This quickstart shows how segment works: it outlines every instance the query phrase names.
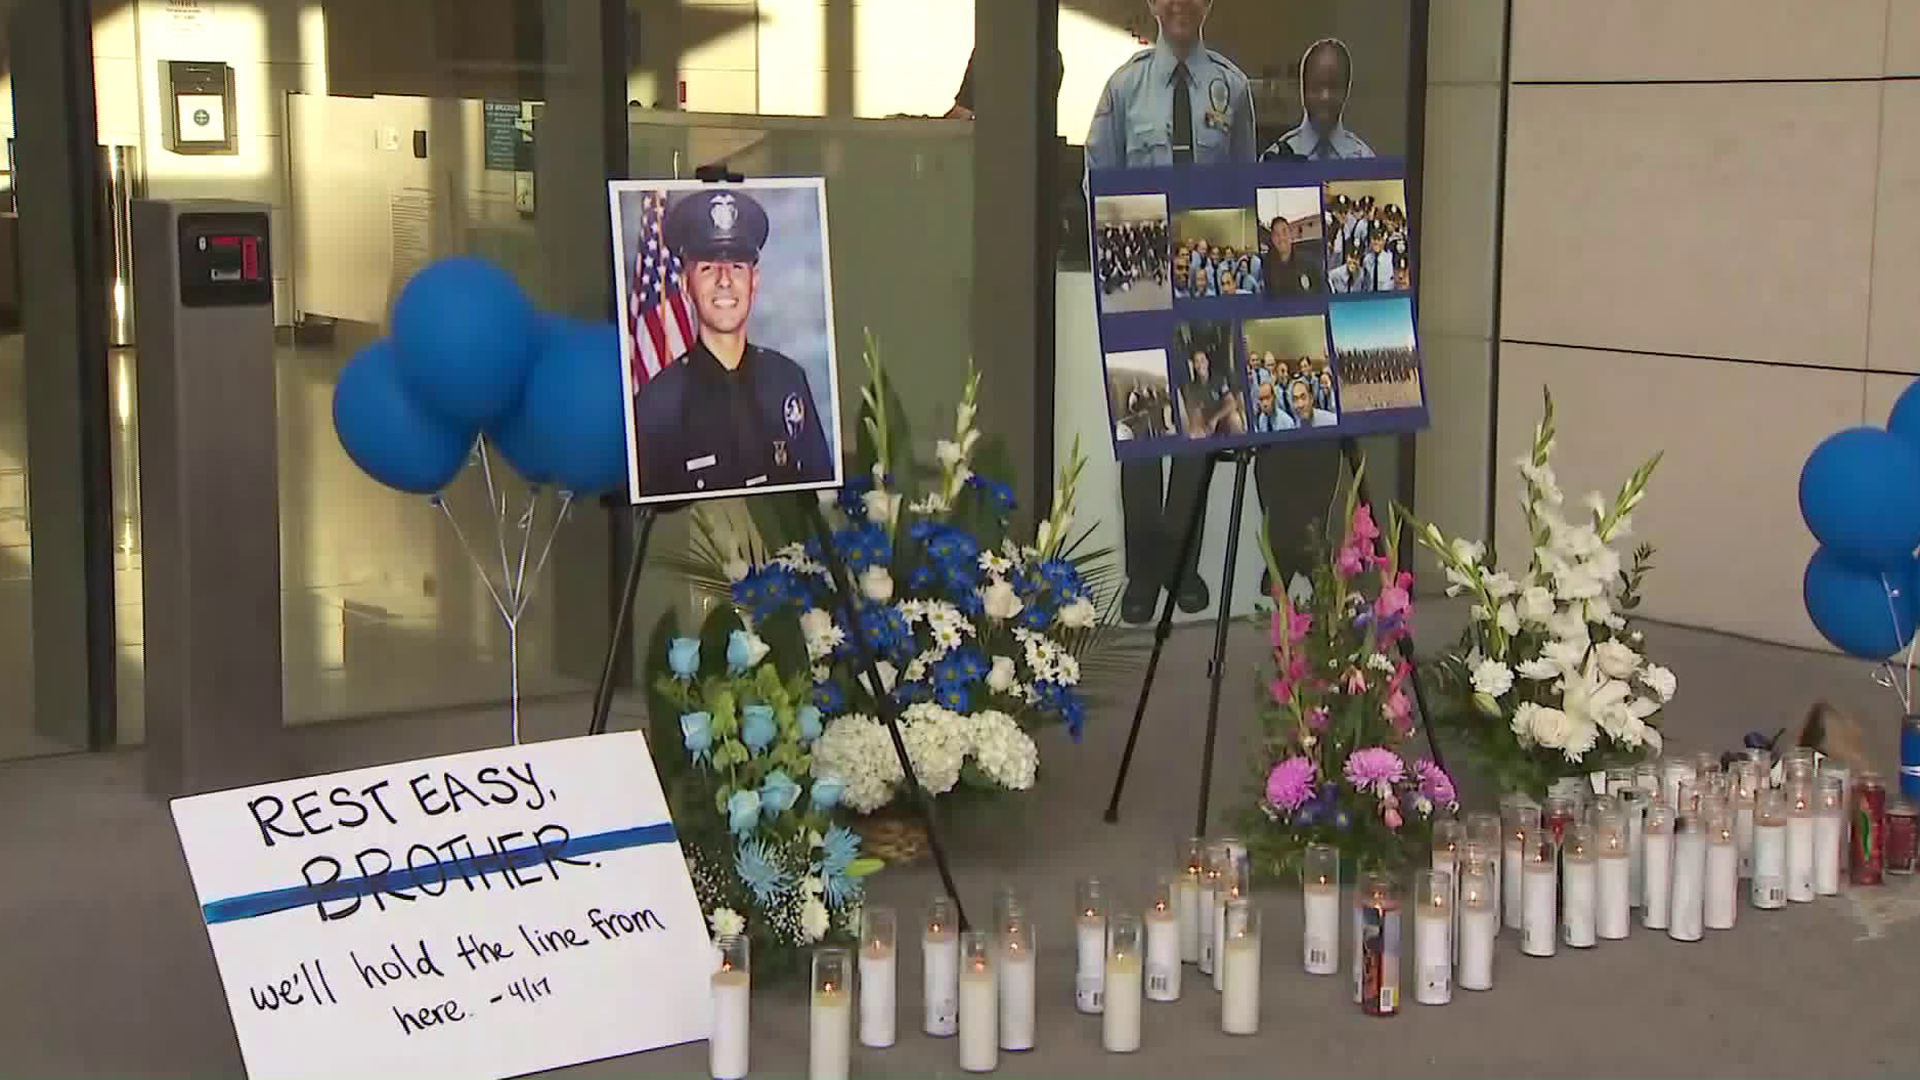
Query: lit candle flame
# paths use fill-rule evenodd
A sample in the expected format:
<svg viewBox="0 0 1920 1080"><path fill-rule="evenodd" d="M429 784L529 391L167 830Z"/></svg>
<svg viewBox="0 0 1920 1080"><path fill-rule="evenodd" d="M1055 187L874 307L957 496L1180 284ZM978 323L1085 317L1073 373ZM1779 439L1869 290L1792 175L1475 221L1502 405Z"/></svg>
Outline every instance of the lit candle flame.
<svg viewBox="0 0 1920 1080"><path fill-rule="evenodd" d="M1084 913L1084 917L1089 918L1093 918L1097 917L1097 910L1093 908L1087 908Z"/></svg>
<svg viewBox="0 0 1920 1080"><path fill-rule="evenodd" d="M720 970L724 973L732 971L733 966L730 960L723 960Z"/></svg>

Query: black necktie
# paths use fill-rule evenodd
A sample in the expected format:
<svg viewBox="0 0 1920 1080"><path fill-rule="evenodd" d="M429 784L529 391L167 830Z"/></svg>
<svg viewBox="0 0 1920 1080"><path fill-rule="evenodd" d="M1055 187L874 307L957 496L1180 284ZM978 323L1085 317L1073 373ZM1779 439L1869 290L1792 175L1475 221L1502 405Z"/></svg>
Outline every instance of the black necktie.
<svg viewBox="0 0 1920 1080"><path fill-rule="evenodd" d="M1175 85L1172 100L1172 161L1177 164L1193 163L1193 141L1192 118L1188 70L1184 62L1176 63L1173 75Z"/></svg>

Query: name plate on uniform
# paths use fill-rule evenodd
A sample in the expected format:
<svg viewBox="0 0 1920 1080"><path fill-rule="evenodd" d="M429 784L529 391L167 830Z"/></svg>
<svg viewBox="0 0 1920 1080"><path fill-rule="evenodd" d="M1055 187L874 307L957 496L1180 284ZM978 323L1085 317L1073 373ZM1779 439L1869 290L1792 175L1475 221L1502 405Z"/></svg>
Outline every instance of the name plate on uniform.
<svg viewBox="0 0 1920 1080"><path fill-rule="evenodd" d="M1116 457L1127 460L1319 439L1412 432L1428 426L1428 414L1413 303L1414 239L1407 212L1403 162L1388 157L1099 169L1089 172L1092 258L1105 395Z"/></svg>
<svg viewBox="0 0 1920 1080"><path fill-rule="evenodd" d="M509 1077L708 1037L711 944L643 736L636 731L476 752L177 799L171 806L249 1076L259 1078L380 1076Z"/></svg>

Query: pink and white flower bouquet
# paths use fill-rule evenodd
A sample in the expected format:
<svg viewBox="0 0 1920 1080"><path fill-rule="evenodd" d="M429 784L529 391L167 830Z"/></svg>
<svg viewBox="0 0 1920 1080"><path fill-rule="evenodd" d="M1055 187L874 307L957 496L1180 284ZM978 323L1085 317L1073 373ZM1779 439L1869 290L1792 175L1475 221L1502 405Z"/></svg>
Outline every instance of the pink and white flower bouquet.
<svg viewBox="0 0 1920 1080"><path fill-rule="evenodd" d="M1245 820L1250 851L1262 874L1297 874L1306 844L1320 841L1338 846L1348 867L1396 867L1426 853L1433 815L1458 808L1453 780L1431 760L1417 755L1411 665L1399 655L1399 645L1411 631L1413 574L1402 569L1397 545L1399 515L1390 507L1384 531L1357 497L1358 478L1348 490L1343 514L1311 579L1297 574L1284 591L1276 584L1270 626L1272 667L1262 672L1259 696L1262 736L1257 756L1259 791L1255 809ZM1283 580L1270 550L1265 551L1274 582Z"/></svg>

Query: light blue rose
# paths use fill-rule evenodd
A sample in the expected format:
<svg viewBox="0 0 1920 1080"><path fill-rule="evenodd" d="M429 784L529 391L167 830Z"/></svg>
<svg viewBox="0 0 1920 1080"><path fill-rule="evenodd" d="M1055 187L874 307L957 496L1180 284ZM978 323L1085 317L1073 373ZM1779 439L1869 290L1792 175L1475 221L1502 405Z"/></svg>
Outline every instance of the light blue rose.
<svg viewBox="0 0 1920 1080"><path fill-rule="evenodd" d="M757 635L745 630L735 630L730 634L727 652L727 661L733 674L743 674L756 665L767 655L769 648Z"/></svg>
<svg viewBox="0 0 1920 1080"><path fill-rule="evenodd" d="M761 811L764 817L773 818L787 811L797 802L800 792L799 787L784 770L776 769L769 773L763 781L760 789Z"/></svg>
<svg viewBox="0 0 1920 1080"><path fill-rule="evenodd" d="M796 714L800 736L803 742L812 742L823 734L822 715L819 709L810 703L800 707Z"/></svg>
<svg viewBox="0 0 1920 1080"><path fill-rule="evenodd" d="M741 738L751 750L757 753L773 742L777 735L777 726L774 719L774 709L770 706L762 704L745 706L742 710L743 722Z"/></svg>
<svg viewBox="0 0 1920 1080"><path fill-rule="evenodd" d="M700 642L693 638L675 638L668 646L668 663L674 675L682 679L691 679L698 675L700 659Z"/></svg>
<svg viewBox="0 0 1920 1080"><path fill-rule="evenodd" d="M684 745L697 761L705 761L712 745L711 715L703 711L681 715L680 721Z"/></svg>
<svg viewBox="0 0 1920 1080"><path fill-rule="evenodd" d="M815 808L823 811L830 810L838 805L844 793L845 785L840 779L832 777L819 777L814 780L810 793L811 802Z"/></svg>
<svg viewBox="0 0 1920 1080"><path fill-rule="evenodd" d="M761 797L756 791L745 790L737 792L728 799L729 826L734 835L741 835L752 831L759 823L761 812Z"/></svg>

